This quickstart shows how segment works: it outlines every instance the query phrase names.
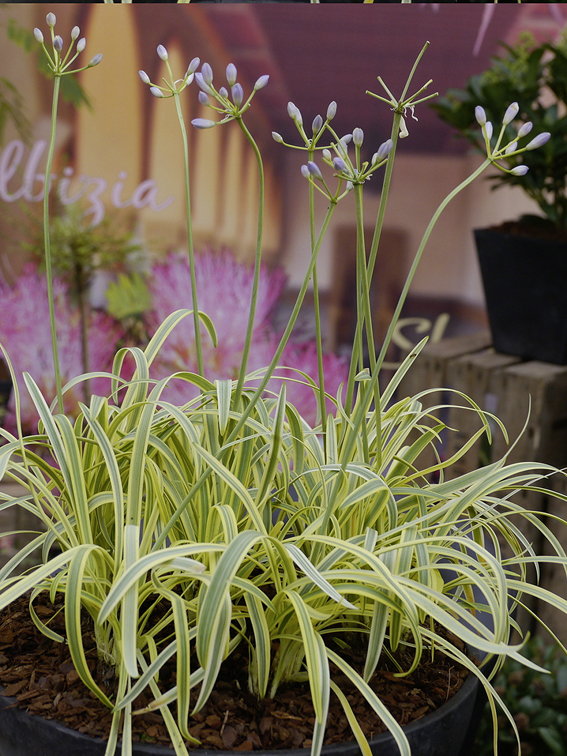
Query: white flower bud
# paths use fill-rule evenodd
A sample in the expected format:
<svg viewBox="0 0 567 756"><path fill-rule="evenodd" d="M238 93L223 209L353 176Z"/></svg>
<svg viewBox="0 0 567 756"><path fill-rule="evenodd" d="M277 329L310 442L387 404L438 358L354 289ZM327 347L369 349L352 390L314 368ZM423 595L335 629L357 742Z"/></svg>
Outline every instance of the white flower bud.
<svg viewBox="0 0 567 756"><path fill-rule="evenodd" d="M33 33L35 38L39 43L43 43L44 39L43 35L40 29L35 27Z"/></svg>
<svg viewBox="0 0 567 756"><path fill-rule="evenodd" d="M518 139L522 138L526 136L531 132L533 127L533 123L531 122L525 122L520 128L517 135Z"/></svg>
<svg viewBox="0 0 567 756"><path fill-rule="evenodd" d="M79 53L83 51L85 49L86 45L86 39L84 38L82 38L78 41L77 46L77 50Z"/></svg>
<svg viewBox="0 0 567 756"><path fill-rule="evenodd" d="M516 118L519 111L519 104L516 102L512 102L514 103L510 104L506 111L502 122L503 125L507 125Z"/></svg>
<svg viewBox="0 0 567 756"><path fill-rule="evenodd" d="M202 66L201 71L202 77L205 83L209 86L212 84L213 78L213 72L210 64L205 62Z"/></svg>
<svg viewBox="0 0 567 756"><path fill-rule="evenodd" d="M298 125L302 125L302 117L299 109L295 106L293 102L288 102L287 109L288 114L290 118L295 121Z"/></svg>
<svg viewBox="0 0 567 756"><path fill-rule="evenodd" d="M353 130L352 139L353 137L353 142L355 146L360 147L361 146L363 142L364 136L363 130L357 127Z"/></svg>
<svg viewBox="0 0 567 756"><path fill-rule="evenodd" d="M254 91L257 91L265 87L268 83L269 79L269 75L265 74L265 75L260 76L254 85Z"/></svg>
<svg viewBox="0 0 567 756"><path fill-rule="evenodd" d="M236 83L237 77L237 69L233 63L228 63L226 70L226 77L228 84L232 87Z"/></svg>
<svg viewBox="0 0 567 756"><path fill-rule="evenodd" d="M235 105L239 108L242 104L244 98L244 94L242 86L237 82L232 88L231 92L233 101Z"/></svg>
<svg viewBox="0 0 567 756"><path fill-rule="evenodd" d="M487 120L486 112L482 106L475 106L475 117L477 121L480 126L484 126L486 124Z"/></svg>
<svg viewBox="0 0 567 756"><path fill-rule="evenodd" d="M74 41L79 37L80 33L80 29L78 26L74 26L71 32L71 39Z"/></svg>
<svg viewBox="0 0 567 756"><path fill-rule="evenodd" d="M322 174L319 168L316 163L312 161L308 161L307 166L309 173L315 178L319 180L323 180Z"/></svg>
<svg viewBox="0 0 567 756"><path fill-rule="evenodd" d="M492 122L488 121L484 124L483 129L483 131L487 140L490 141L492 137L493 133L493 127Z"/></svg>
<svg viewBox="0 0 567 756"><path fill-rule="evenodd" d="M508 155L511 153L516 151L518 146L518 142L514 141L507 146L505 150L505 154Z"/></svg>
<svg viewBox="0 0 567 756"><path fill-rule="evenodd" d="M535 137L526 145L525 150L532 150L538 148L542 146L550 140L551 134L548 132L542 132Z"/></svg>
<svg viewBox="0 0 567 756"><path fill-rule="evenodd" d="M337 110L337 103L333 100L329 105L327 111L326 117L329 121L333 119L335 117Z"/></svg>
<svg viewBox="0 0 567 756"><path fill-rule="evenodd" d="M157 98L163 98L164 94L159 88L155 86L151 86L150 89L151 94Z"/></svg>
<svg viewBox="0 0 567 756"><path fill-rule="evenodd" d="M146 72L142 70L139 71L139 76L143 83L147 84L151 84L150 79Z"/></svg>
<svg viewBox="0 0 567 756"><path fill-rule="evenodd" d="M272 133L272 137L276 143L283 143L283 137L277 132L273 131Z"/></svg>
<svg viewBox="0 0 567 756"><path fill-rule="evenodd" d="M200 58L196 57L191 61L187 70L186 76L194 74L196 70L200 64Z"/></svg>
<svg viewBox="0 0 567 756"><path fill-rule="evenodd" d="M517 166L511 170L511 174L515 175L516 176L523 176L527 173L529 169L527 166L523 165L518 165L520 166Z"/></svg>
<svg viewBox="0 0 567 756"><path fill-rule="evenodd" d="M46 18L46 22L49 27L52 28L55 26L56 22L56 17L54 13L51 12L47 14Z"/></svg>
<svg viewBox="0 0 567 756"><path fill-rule="evenodd" d="M303 177L308 179L310 177L310 173L307 165L302 165L301 168L301 173Z"/></svg>
<svg viewBox="0 0 567 756"><path fill-rule="evenodd" d="M157 53L160 58L164 61L168 60L168 54L166 49L163 45L159 44L157 48Z"/></svg>
<svg viewBox="0 0 567 756"><path fill-rule="evenodd" d="M330 151L331 150L325 149L322 150L322 155L326 160L330 160L332 159L332 155Z"/></svg>
<svg viewBox="0 0 567 756"><path fill-rule="evenodd" d="M211 120L200 118L191 120L192 125L196 128L203 129L207 129L216 126L216 122Z"/></svg>
<svg viewBox="0 0 567 756"><path fill-rule="evenodd" d="M349 181L348 181L346 185L347 191L351 191L352 190L354 186L353 182Z"/></svg>
<svg viewBox="0 0 567 756"><path fill-rule="evenodd" d="M94 56L93 57L90 61L88 65L88 67L93 67L97 65L102 61L103 55L99 53Z"/></svg>
<svg viewBox="0 0 567 756"><path fill-rule="evenodd" d="M202 73L198 72L199 73L195 73L195 80L200 88L202 90L209 95L214 97L215 95L214 91L205 81Z"/></svg>

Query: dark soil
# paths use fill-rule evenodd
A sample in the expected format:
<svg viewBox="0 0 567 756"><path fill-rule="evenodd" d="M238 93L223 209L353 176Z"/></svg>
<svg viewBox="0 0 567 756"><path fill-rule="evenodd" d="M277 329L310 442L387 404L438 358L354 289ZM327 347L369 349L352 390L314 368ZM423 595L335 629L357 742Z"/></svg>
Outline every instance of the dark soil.
<svg viewBox="0 0 567 756"><path fill-rule="evenodd" d="M531 238L546 239L552 241L567 242L567 231L563 229L559 229L543 218L539 221L530 215L530 220L507 221L497 226L492 226L492 230L507 234L523 236L527 236Z"/></svg>
<svg viewBox="0 0 567 756"><path fill-rule="evenodd" d="M47 719L56 719L81 732L104 738L108 736L112 713L82 684L71 661L67 645L51 641L38 631L29 617L28 598L24 597L0 613L0 682L5 696L14 697L20 706ZM218 683L205 707L190 717L190 733L209 749L240 750L310 747L314 715L308 684L295 684L280 690L274 699L258 700L247 691L247 656L237 650L223 665ZM439 707L458 691L467 675L466 671L438 652L434 660L426 653L417 671L404 678L395 678L392 667L381 669L370 684L402 726L420 718ZM385 730L382 722L348 680L332 669L333 679L344 691L366 736L370 738ZM102 689L112 699L116 683L112 671L102 665L97 657L90 617L83 620L86 655L91 672ZM136 716L133 723L134 739L169 745L169 738L160 713L156 712ZM353 736L340 704L332 693L325 744L352 740ZM45 592L33 604L39 617L61 635L65 635L64 618L60 603L51 604ZM175 664L160 675L160 684L165 691L175 684ZM343 655L354 667L360 667L364 659L343 651ZM147 702L142 695L135 703L134 709L142 708ZM463 647L458 639L451 638L455 645ZM409 663L401 656L400 663Z"/></svg>

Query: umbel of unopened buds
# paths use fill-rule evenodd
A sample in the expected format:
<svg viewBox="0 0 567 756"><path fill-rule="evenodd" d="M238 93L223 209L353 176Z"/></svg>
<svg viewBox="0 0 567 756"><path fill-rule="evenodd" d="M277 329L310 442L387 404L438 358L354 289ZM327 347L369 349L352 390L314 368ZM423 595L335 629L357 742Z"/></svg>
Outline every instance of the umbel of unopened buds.
<svg viewBox="0 0 567 756"><path fill-rule="evenodd" d="M102 54L97 54L91 59L87 65L70 70L70 68L80 53L82 53L86 45L86 38L80 38L80 30L78 26L73 27L71 34L71 42L65 54L63 54L64 42L61 36L55 34L54 28L56 24L56 15L51 12L46 15L46 23L50 30L51 46L51 50L46 46L43 33L39 28L35 28L33 33L36 41L40 43L45 53L48 63L49 68L55 76L60 76L64 74L76 73L98 65L102 59Z"/></svg>
<svg viewBox="0 0 567 756"><path fill-rule="evenodd" d="M213 82L214 76L211 66L206 62L202 64L201 71L195 74L195 80L200 89L199 96L200 103L221 115L221 119L217 121L204 118L197 118L192 120L192 125L197 128L206 129L240 118L247 111L256 92L265 87L269 79L268 75L261 76L256 82L250 95L245 99L243 87L237 80L237 70L234 64L229 63L226 69L226 80L228 87L222 86L217 90Z"/></svg>
<svg viewBox="0 0 567 756"><path fill-rule="evenodd" d="M531 131L533 126L532 122L527 122L520 126L515 136L503 145L506 130L519 113L519 104L515 102L508 106L503 118L499 134L494 148L490 145L494 131L492 123L488 121L485 110L480 106L475 107L475 117L481 128L485 143L487 156L497 168L505 172L517 176L524 176L528 171L528 166L521 164L509 169L502 165L497 161L518 155L526 151L536 149L544 145L550 138L550 132L543 132L534 137L525 145L519 148L519 141L528 135Z"/></svg>
<svg viewBox="0 0 567 756"><path fill-rule="evenodd" d="M158 57L165 62L170 78L169 82L164 79L164 84L159 86L153 83L148 75L145 71L141 70L139 72L140 79L146 84L150 85L150 91L156 98L164 98L176 96L192 82L196 71L200 63L200 59L197 57L192 60L183 78L175 80L170 66L168 53L165 47L160 44L157 48Z"/></svg>

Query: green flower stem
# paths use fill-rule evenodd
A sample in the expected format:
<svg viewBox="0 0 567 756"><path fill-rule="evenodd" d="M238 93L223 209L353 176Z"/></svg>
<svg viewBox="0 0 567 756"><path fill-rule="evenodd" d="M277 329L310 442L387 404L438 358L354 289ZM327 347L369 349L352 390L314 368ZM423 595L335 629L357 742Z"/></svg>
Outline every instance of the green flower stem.
<svg viewBox="0 0 567 756"><path fill-rule="evenodd" d="M199 375L204 377L204 365L203 358L196 282L194 249L191 216L190 187L189 158L187 133L183 116L181 104L178 92L174 92L174 98L179 122L182 134L184 161L186 218L190 272L191 288L193 308L193 318L198 371Z"/></svg>
<svg viewBox="0 0 567 756"><path fill-rule="evenodd" d="M258 146L241 117L235 119L253 150L257 161L259 181L259 191L258 214L257 234L252 291L245 342L234 399L234 407L236 408L240 399L245 381L255 321L261 262L264 216L265 178L262 158Z"/></svg>
<svg viewBox="0 0 567 756"><path fill-rule="evenodd" d="M318 280L317 262L313 269L313 284L314 310L316 337L318 380L318 397L320 421L323 427L325 427L326 413L326 406L324 380L322 338L320 304ZM311 252L313 257L316 242L314 200L314 185L309 181L309 208ZM308 150L309 160L313 162L314 154L314 149ZM324 442L326 445L326 435L323 435Z"/></svg>
<svg viewBox="0 0 567 756"><path fill-rule="evenodd" d="M392 340L393 334L400 317L401 311L404 305L417 268L420 262L424 250L433 229L436 224L438 219L445 208L451 200L483 173L485 169L491 165L492 160L487 157L475 171L448 194L446 198L442 201L432 217L423 236L409 272L392 318L377 361L377 368L379 370L385 358L387 349Z"/></svg>
<svg viewBox="0 0 567 756"><path fill-rule="evenodd" d="M55 72L52 105L50 138L46 163L43 202L43 223L46 273L51 336L56 386L58 412L63 414L64 410L60 365L57 339L53 283L50 235L49 198L51 179L51 174L54 152L56 133L56 125L61 76Z"/></svg>
<svg viewBox="0 0 567 756"><path fill-rule="evenodd" d="M365 423L370 401L370 396L378 384L380 369L384 360L396 326L416 271L432 231L439 217L449 202L486 170L492 163L491 159L487 157L477 169L451 192L441 203L432 217L423 236L411 267L394 313L380 353L377 360L376 368L367 385L368 391L366 402L361 402L356 406L352 421L347 430L345 441L345 449L342 457L346 464L357 442L363 423ZM381 406L376 406L375 411L377 419L381 411ZM378 469L379 460L375 459L373 465Z"/></svg>

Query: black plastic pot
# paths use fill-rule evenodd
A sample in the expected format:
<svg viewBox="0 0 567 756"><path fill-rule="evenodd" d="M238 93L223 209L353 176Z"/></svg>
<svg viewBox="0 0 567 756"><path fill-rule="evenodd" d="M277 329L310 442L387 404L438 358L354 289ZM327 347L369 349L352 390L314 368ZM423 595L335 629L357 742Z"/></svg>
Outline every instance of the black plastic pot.
<svg viewBox="0 0 567 756"><path fill-rule="evenodd" d="M537 360L562 365L567 364L567 243L500 232L494 229L480 229L474 231L494 348L499 352L520 357L527 360Z"/></svg>
<svg viewBox="0 0 567 756"><path fill-rule="evenodd" d="M15 705L15 700L0 695L0 756L104 756L105 741L76 732L53 720L48 720L29 714ZM405 730L412 749L412 756L465 756L473 740L483 703L482 689L475 675L469 675L459 692L435 712L407 726ZM398 756L399 751L392 736L385 732L370 743L374 756ZM323 747L323 756L360 756L360 751L355 742ZM160 745L135 744L133 750L134 756L172 756L173 750ZM293 749L274 752L254 752L255 756L308 756L310 749ZM190 752L193 756L220 756L220 751L195 750Z"/></svg>

